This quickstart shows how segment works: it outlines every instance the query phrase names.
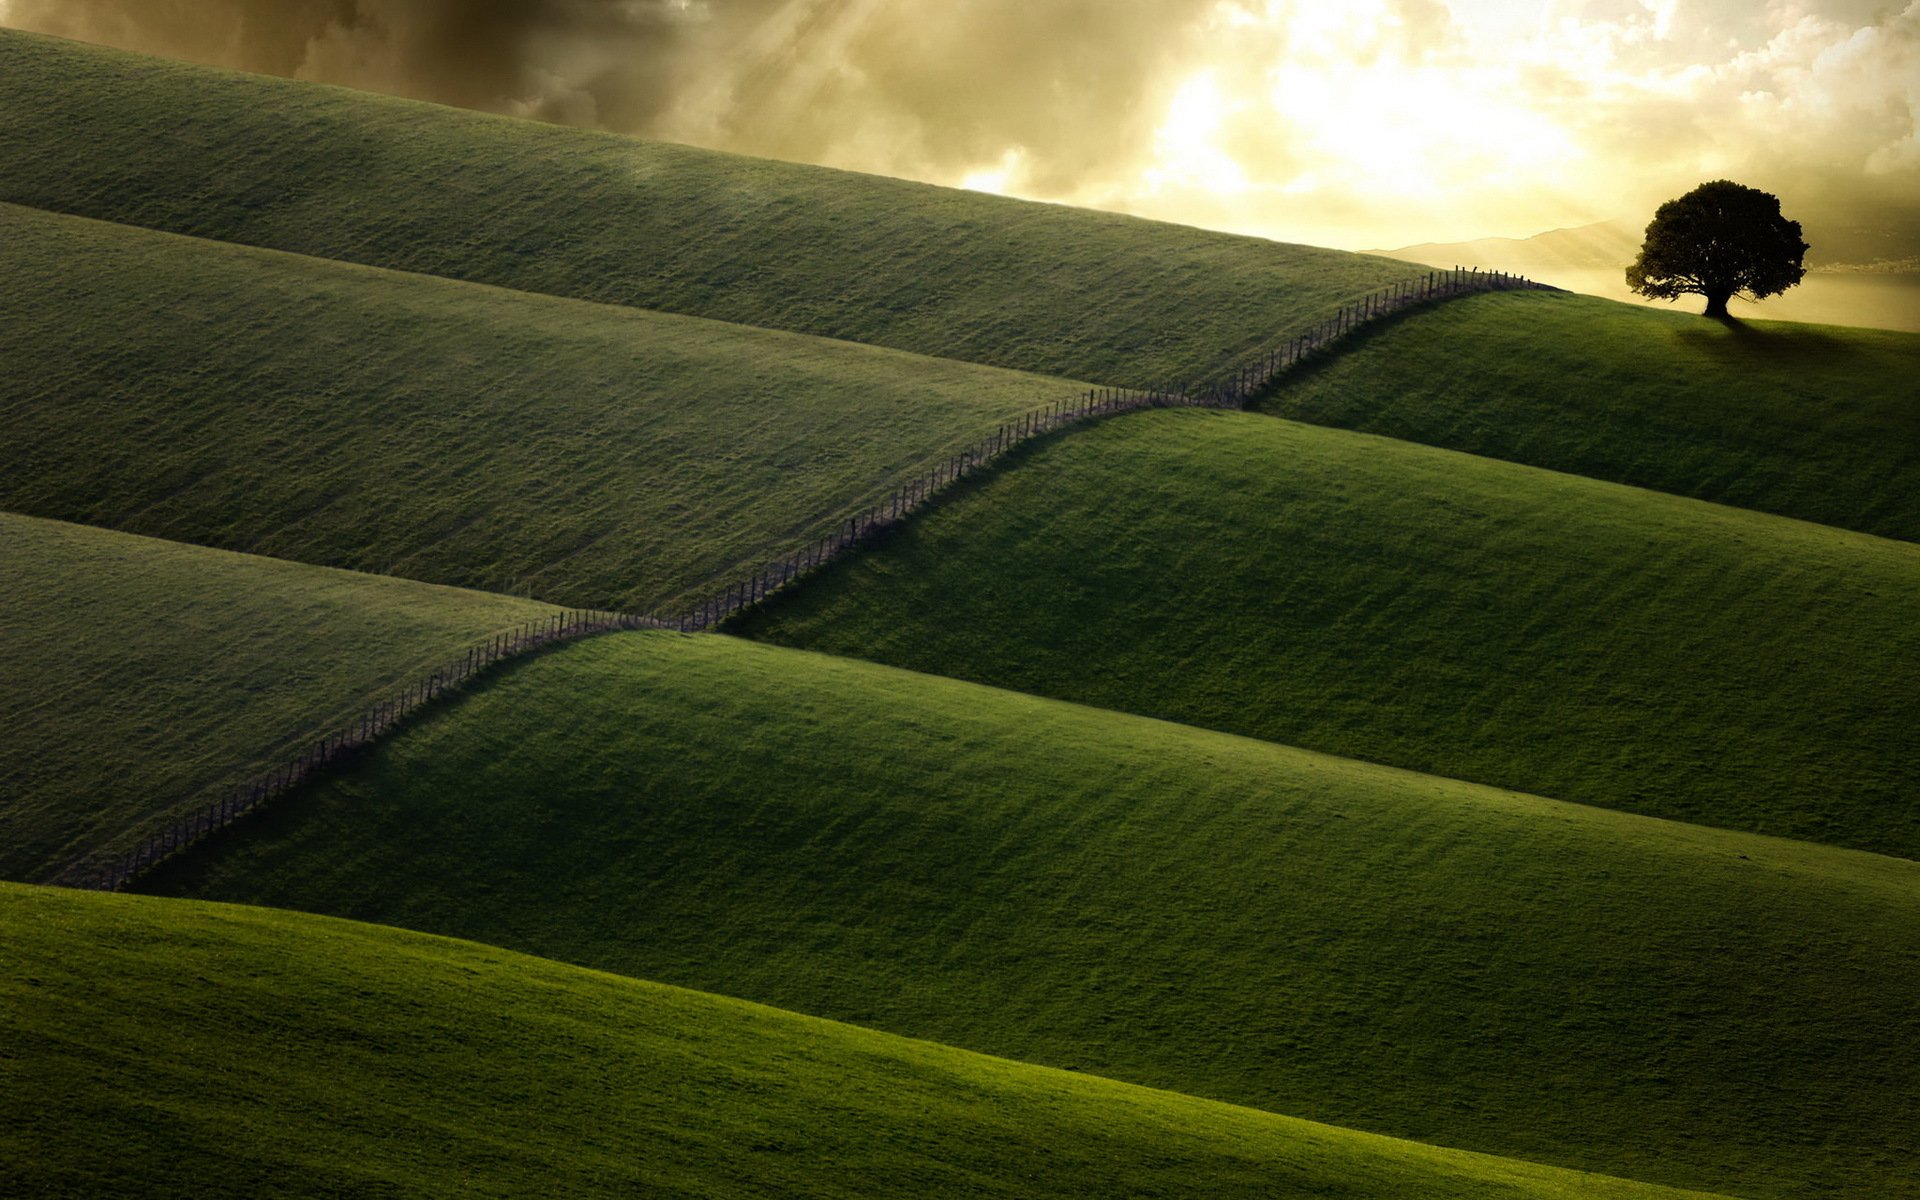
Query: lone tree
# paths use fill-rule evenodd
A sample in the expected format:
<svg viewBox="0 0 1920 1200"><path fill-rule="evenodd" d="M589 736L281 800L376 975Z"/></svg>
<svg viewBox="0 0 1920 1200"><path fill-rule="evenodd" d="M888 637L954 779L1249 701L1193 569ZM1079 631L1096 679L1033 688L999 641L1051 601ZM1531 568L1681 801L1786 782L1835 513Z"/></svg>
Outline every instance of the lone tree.
<svg viewBox="0 0 1920 1200"><path fill-rule="evenodd" d="M1636 261L1626 269L1626 281L1633 292L1652 298L1673 300L1686 293L1706 296L1706 317L1728 318L1727 300L1738 294L1754 300L1777 294L1802 281L1807 244L1802 240L1800 223L1783 218L1777 196L1725 180L1704 183L1689 193L1661 205L1646 230L1645 240Z"/></svg>

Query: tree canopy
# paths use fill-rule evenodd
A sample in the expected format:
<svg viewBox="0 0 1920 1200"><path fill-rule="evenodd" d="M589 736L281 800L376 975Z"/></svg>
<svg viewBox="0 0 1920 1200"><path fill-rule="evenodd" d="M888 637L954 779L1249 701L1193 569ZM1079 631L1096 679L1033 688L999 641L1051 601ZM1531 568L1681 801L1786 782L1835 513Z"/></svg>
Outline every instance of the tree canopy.
<svg viewBox="0 0 1920 1200"><path fill-rule="evenodd" d="M1636 260L1626 270L1626 281L1633 292L1652 298L1672 300L1687 293L1705 296L1705 316L1728 317L1727 302L1737 294L1755 300L1780 293L1802 280L1807 243L1802 239L1800 223L1783 218L1777 196L1723 179L1703 184L1684 195L1661 205L1647 228L1644 243Z"/></svg>

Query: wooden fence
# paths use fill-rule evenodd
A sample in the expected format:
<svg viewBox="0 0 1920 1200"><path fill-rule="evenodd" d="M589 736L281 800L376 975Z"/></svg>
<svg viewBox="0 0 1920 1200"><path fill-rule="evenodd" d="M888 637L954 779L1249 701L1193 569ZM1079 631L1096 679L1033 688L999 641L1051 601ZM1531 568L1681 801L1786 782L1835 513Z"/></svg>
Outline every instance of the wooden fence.
<svg viewBox="0 0 1920 1200"><path fill-rule="evenodd" d="M207 803L154 830L95 875L91 887L118 891L160 863L301 785L353 751L372 743L428 704L498 664L558 642L625 630L658 629L694 632L715 628L924 507L940 492L1026 442L1066 426L1117 413L1162 407L1241 408L1280 374L1366 324L1419 305L1474 293L1544 287L1515 275L1456 268L1390 286L1352 302L1304 332L1258 354L1225 365L1204 380L1183 386L1095 388L1073 398L1054 402L1000 425L993 433L900 485L881 501L840 522L834 530L671 617L576 610L521 624L468 648L463 655L368 708L363 714L217 801Z"/></svg>
<svg viewBox="0 0 1920 1200"><path fill-rule="evenodd" d="M468 647L463 654L370 706L345 725L317 739L265 773L232 789L225 797L199 806L155 830L98 872L92 886L105 890L118 890L159 863L229 825L269 801L292 790L357 749L370 744L436 699L497 664L551 644L609 632L659 627L650 617L569 609L547 618L524 622Z"/></svg>
<svg viewBox="0 0 1920 1200"><path fill-rule="evenodd" d="M1367 324L1425 303L1480 292L1522 289L1552 290L1517 275L1456 267L1392 285L1346 305L1306 331L1247 359L1230 362L1199 383L1148 388L1094 388L1072 399L1055 402L999 426L993 434L930 467L871 506L841 521L835 530L696 604L690 611L656 619L664 626L693 632L713 628L910 515L951 484L975 472L1022 443L1071 424L1116 413L1175 406L1239 409L1283 372Z"/></svg>

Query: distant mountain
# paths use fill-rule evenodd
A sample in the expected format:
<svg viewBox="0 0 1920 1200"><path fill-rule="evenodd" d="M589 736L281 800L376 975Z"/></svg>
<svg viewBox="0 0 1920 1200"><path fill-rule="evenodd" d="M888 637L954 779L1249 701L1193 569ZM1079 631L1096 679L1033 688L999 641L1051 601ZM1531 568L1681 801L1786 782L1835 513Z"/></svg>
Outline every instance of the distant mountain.
<svg viewBox="0 0 1920 1200"><path fill-rule="evenodd" d="M1789 206L1787 212L1801 221L1808 244L1808 277L1798 286L1757 306L1741 303L1742 315L1794 321L1920 331L1920 212L1890 207L1845 209ZM1609 221L1543 232L1527 238L1487 238L1455 243L1429 243L1370 253L1435 267L1476 267L1511 271L1572 291L1661 308L1672 305L1635 296L1625 287L1624 270L1638 252L1645 226L1630 221Z"/></svg>
<svg viewBox="0 0 1920 1200"><path fill-rule="evenodd" d="M1427 243L1390 250L1369 251L1387 257L1438 266L1481 266L1531 273L1623 268L1632 261L1641 243L1644 227L1629 221L1608 221L1548 231L1524 238L1486 238L1454 243ZM1808 248L1808 269L1821 272L1866 273L1912 272L1920 269L1920 212L1833 213L1817 212L1800 215Z"/></svg>
<svg viewBox="0 0 1920 1200"><path fill-rule="evenodd" d="M1479 266L1521 271L1548 269L1582 269L1623 266L1636 254L1640 238L1629 226L1619 222L1600 222L1588 225L1548 231L1525 238L1486 238L1454 243L1426 243L1393 250L1373 251L1388 257L1441 266Z"/></svg>

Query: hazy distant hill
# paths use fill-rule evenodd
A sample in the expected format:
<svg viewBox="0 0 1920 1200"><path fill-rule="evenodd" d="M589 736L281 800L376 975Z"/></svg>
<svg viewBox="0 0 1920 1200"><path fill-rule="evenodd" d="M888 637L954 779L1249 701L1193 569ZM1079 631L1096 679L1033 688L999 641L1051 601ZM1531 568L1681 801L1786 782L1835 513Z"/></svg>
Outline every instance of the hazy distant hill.
<svg viewBox="0 0 1920 1200"><path fill-rule="evenodd" d="M1758 306L1736 307L1736 314L1788 320L1920 331L1920 213L1828 214L1803 214L1810 272L1801 285ZM1636 256L1644 227L1633 221L1609 221L1545 232L1526 238L1486 238L1454 243L1427 243L1371 253L1434 266L1473 266L1515 271L1570 290L1637 303L1647 303L1626 290L1623 269Z"/></svg>
<svg viewBox="0 0 1920 1200"><path fill-rule="evenodd" d="M1411 261L1448 265L1493 265L1515 270L1534 268L1622 268L1635 256L1645 227L1636 220L1614 220L1552 230L1524 238L1486 238L1454 243L1424 243L1396 249L1370 252ZM1807 260L1810 270L1818 272L1902 273L1920 271L1920 212L1798 212L1790 202L1785 207L1788 215L1800 220L1809 246Z"/></svg>
<svg viewBox="0 0 1920 1200"><path fill-rule="evenodd" d="M1631 229L1620 222L1600 222L1589 225L1548 231L1525 238L1486 238L1454 243L1423 243L1377 253L1409 261L1464 266L1502 264L1506 270L1526 271L1545 268L1591 268L1623 265L1632 258L1639 239Z"/></svg>

